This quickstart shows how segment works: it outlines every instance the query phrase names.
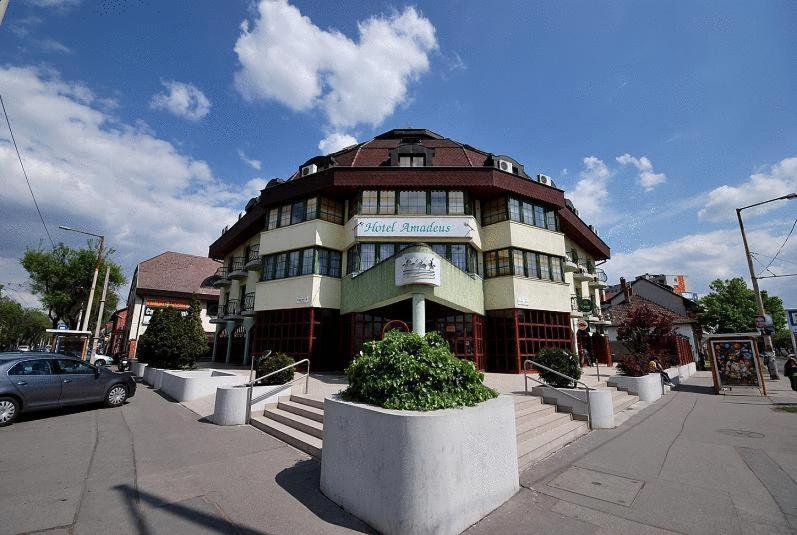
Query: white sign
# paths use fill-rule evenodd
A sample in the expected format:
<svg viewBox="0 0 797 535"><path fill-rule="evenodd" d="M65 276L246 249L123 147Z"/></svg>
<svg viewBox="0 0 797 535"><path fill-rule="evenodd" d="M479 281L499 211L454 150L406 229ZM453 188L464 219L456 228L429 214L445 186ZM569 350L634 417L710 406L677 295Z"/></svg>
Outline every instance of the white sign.
<svg viewBox="0 0 797 535"><path fill-rule="evenodd" d="M524 296L518 296L517 299L517 304L520 306L528 306L529 304L529 298Z"/></svg>
<svg viewBox="0 0 797 535"><path fill-rule="evenodd" d="M297 296L296 300L296 304L306 304L310 302L309 296Z"/></svg>
<svg viewBox="0 0 797 535"><path fill-rule="evenodd" d="M787 309L786 311L789 325L790 329L793 333L797 333L797 309Z"/></svg>
<svg viewBox="0 0 797 535"><path fill-rule="evenodd" d="M356 237L441 237L458 238L469 237L474 231L473 218L469 216L457 217L366 217L360 216L353 230Z"/></svg>
<svg viewBox="0 0 797 535"><path fill-rule="evenodd" d="M398 256L395 260L395 285L400 286L411 284L419 284L436 286L440 286L440 259L436 254L432 253L410 252Z"/></svg>

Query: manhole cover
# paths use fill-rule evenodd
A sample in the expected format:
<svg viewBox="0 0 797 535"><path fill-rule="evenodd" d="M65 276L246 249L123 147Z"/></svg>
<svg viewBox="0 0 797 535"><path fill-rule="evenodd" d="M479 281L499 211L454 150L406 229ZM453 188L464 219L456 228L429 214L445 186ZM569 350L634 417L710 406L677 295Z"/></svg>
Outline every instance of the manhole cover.
<svg viewBox="0 0 797 535"><path fill-rule="evenodd" d="M573 466L549 482L548 486L620 505L630 506L643 486L644 482L610 474Z"/></svg>
<svg viewBox="0 0 797 535"><path fill-rule="evenodd" d="M718 433L730 436L740 437L747 438L763 438L766 436L764 434L747 430L725 429L716 430Z"/></svg>

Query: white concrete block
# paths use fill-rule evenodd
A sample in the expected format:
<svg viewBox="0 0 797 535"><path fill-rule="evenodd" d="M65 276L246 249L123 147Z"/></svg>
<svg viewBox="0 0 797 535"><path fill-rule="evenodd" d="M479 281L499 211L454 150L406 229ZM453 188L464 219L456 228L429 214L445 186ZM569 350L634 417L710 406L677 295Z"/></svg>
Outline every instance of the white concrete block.
<svg viewBox="0 0 797 535"><path fill-rule="evenodd" d="M242 384L246 382L246 378L228 371L209 369L200 370L165 370L162 378L161 391L173 399L179 402L189 401L214 394L219 386Z"/></svg>
<svg viewBox="0 0 797 535"><path fill-rule="evenodd" d="M451 535L459 533L488 514L515 494L519 489L514 403L510 397L501 396L472 407L425 412L388 410L368 405L343 401L339 396L326 397L325 404L321 489L326 496L385 535L414 533L419 534Z"/></svg>
<svg viewBox="0 0 797 535"><path fill-rule="evenodd" d="M246 423L247 388L227 385L218 387L215 399L214 411L211 420L218 425L241 425ZM258 386L253 388L252 397L252 414L261 413L267 405L276 404L279 397L291 395L291 385L271 385L269 386Z"/></svg>
<svg viewBox="0 0 797 535"><path fill-rule="evenodd" d="M556 406L570 413L585 416L587 415L586 393L585 389L575 389L569 388L555 389L544 386L534 386L532 390L532 395L541 397L546 401L551 400L555 402ZM595 389L590 391L589 397L590 405L590 421L593 429L610 429L615 427L614 416L614 410L611 391ZM579 399L574 401L569 395Z"/></svg>
<svg viewBox="0 0 797 535"><path fill-rule="evenodd" d="M658 373L645 375L641 377L633 377L621 375L616 375L609 378L607 382L610 386L614 386L621 390L625 390L639 397L640 401L654 401L662 398L662 378Z"/></svg>

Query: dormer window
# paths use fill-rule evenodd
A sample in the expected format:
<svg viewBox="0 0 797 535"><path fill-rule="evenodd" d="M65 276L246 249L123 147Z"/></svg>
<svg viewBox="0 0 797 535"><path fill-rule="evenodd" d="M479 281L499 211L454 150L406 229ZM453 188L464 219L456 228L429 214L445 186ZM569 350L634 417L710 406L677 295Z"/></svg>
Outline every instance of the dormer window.
<svg viewBox="0 0 797 535"><path fill-rule="evenodd" d="M399 167L425 167L425 155L399 155Z"/></svg>

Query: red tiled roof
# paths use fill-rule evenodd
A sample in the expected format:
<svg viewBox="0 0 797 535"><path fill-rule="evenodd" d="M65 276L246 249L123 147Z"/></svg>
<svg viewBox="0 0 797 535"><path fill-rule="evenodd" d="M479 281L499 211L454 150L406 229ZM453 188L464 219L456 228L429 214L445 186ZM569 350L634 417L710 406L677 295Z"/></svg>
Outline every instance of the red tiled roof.
<svg viewBox="0 0 797 535"><path fill-rule="evenodd" d="M617 325L621 323L626 319L629 312L637 308L645 305L656 313L662 314L668 317L675 323L685 324L686 323L696 323L697 320L686 317L643 297L637 296L633 296L630 303L624 302L613 306L609 309L611 314L612 321L612 325Z"/></svg>
<svg viewBox="0 0 797 535"><path fill-rule="evenodd" d="M219 295L219 290L210 286L203 286L203 282L213 275L222 264L210 258L174 252L166 252L138 264L137 291L150 290L162 293L171 293L188 295L193 294L210 297Z"/></svg>

